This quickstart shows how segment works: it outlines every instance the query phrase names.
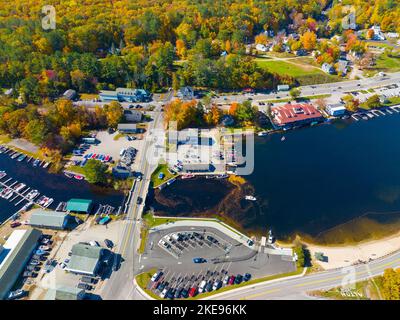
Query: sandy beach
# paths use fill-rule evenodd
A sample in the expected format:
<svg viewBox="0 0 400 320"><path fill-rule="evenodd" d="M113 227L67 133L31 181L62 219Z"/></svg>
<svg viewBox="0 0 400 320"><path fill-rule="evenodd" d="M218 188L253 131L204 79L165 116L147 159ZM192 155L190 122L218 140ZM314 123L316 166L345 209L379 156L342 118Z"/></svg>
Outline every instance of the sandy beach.
<svg viewBox="0 0 400 320"><path fill-rule="evenodd" d="M396 234L379 240L374 240L363 242L357 245L341 246L321 246L305 243L310 251L312 257L314 258L315 252L322 252L329 260L325 262L318 261L317 263L324 269L327 270L349 266L362 260L363 261L368 261L371 259L376 259L394 252L400 250L400 232Z"/></svg>

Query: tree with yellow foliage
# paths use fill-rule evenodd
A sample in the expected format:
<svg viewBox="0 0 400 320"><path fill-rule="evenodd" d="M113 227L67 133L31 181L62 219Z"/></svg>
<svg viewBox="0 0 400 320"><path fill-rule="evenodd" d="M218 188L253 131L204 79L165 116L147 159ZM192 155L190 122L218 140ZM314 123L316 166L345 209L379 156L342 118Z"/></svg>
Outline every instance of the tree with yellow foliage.
<svg viewBox="0 0 400 320"><path fill-rule="evenodd" d="M315 49L317 42L317 37L315 33L311 31L307 31L301 36L300 40L302 43L304 49L308 51Z"/></svg>

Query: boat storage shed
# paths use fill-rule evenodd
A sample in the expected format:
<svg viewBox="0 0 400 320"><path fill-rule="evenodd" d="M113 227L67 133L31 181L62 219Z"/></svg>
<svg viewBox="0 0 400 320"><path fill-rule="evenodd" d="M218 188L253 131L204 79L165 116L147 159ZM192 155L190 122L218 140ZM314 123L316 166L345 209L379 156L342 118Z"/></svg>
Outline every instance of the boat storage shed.
<svg viewBox="0 0 400 320"><path fill-rule="evenodd" d="M42 232L36 229L29 229L25 230L14 230L4 245L0 245L0 300L7 298L9 293L28 261L31 257L34 250L37 246Z"/></svg>
<svg viewBox="0 0 400 320"><path fill-rule="evenodd" d="M86 213L90 213L90 212L92 208L93 204L92 200L84 199L70 199L67 203L66 210L70 212Z"/></svg>
<svg viewBox="0 0 400 320"><path fill-rule="evenodd" d="M62 212L46 210L38 209L33 212L29 221L29 225L40 228L44 228L57 229L62 230L66 228L68 221L68 214Z"/></svg>

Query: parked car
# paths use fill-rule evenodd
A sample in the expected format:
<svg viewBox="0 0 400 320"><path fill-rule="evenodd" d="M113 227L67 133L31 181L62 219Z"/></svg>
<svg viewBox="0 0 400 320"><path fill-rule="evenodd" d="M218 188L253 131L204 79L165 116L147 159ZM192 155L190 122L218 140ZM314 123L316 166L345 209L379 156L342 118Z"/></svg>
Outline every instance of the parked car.
<svg viewBox="0 0 400 320"><path fill-rule="evenodd" d="M97 283L97 279L95 278L89 277L91 276L84 276L81 278L81 282L91 284L95 284Z"/></svg>
<svg viewBox="0 0 400 320"><path fill-rule="evenodd" d="M197 264L198 263L206 263L207 261L206 259L197 257L198 258L193 258L193 262Z"/></svg>
<svg viewBox="0 0 400 320"><path fill-rule="evenodd" d="M118 255L115 255L113 263L112 270L115 271L119 270L121 259L121 255L117 254Z"/></svg>
<svg viewBox="0 0 400 320"><path fill-rule="evenodd" d="M21 298L25 296L26 296L27 292L27 291L21 289L17 289L19 290L11 291L8 296L8 300L12 300Z"/></svg>
<svg viewBox="0 0 400 320"><path fill-rule="evenodd" d="M222 287L222 282L220 280L216 280L213 285L212 289L215 290L217 290Z"/></svg>
<svg viewBox="0 0 400 320"><path fill-rule="evenodd" d="M200 284L198 289L199 293L203 293L205 290L205 286L206 288L207 283L204 279Z"/></svg>
<svg viewBox="0 0 400 320"><path fill-rule="evenodd" d="M226 284L224 285L228 284L230 278L229 275L226 275L223 280L223 284Z"/></svg>
<svg viewBox="0 0 400 320"><path fill-rule="evenodd" d="M93 240L89 242L90 246L100 247L100 244L96 241Z"/></svg>
<svg viewBox="0 0 400 320"><path fill-rule="evenodd" d="M174 298L177 299L181 297L181 294L183 290L183 288L179 287L181 288L177 288L174 294Z"/></svg>
<svg viewBox="0 0 400 320"><path fill-rule="evenodd" d="M154 282L160 279L160 278L163 274L163 272L161 271L159 272L157 272L152 276L151 281Z"/></svg>
<svg viewBox="0 0 400 320"><path fill-rule="evenodd" d="M235 281L235 276L232 275L229 279L228 282L229 285L233 285Z"/></svg>
<svg viewBox="0 0 400 320"><path fill-rule="evenodd" d="M143 200L141 197L138 197L137 199L137 203L138 205L142 204Z"/></svg>
<svg viewBox="0 0 400 320"><path fill-rule="evenodd" d="M160 294L160 295L161 298L165 298L169 290L169 288L167 287L165 287Z"/></svg>
<svg viewBox="0 0 400 320"><path fill-rule="evenodd" d="M249 281L251 278L251 274L247 273L246 273L243 278L244 281Z"/></svg>
<svg viewBox="0 0 400 320"><path fill-rule="evenodd" d="M206 286L205 289L208 293L209 292L213 291L213 282L211 281L209 281Z"/></svg>
<svg viewBox="0 0 400 320"><path fill-rule="evenodd" d="M114 243L110 240L109 239L105 239L104 242L109 249L112 249L114 247Z"/></svg>
<svg viewBox="0 0 400 320"><path fill-rule="evenodd" d="M93 289L94 288L90 285L85 283L79 283L77 287L80 289L84 290L88 290L89 291Z"/></svg>
<svg viewBox="0 0 400 320"><path fill-rule="evenodd" d="M166 296L168 299L173 299L174 297L175 289L171 288L170 288L167 293Z"/></svg>
<svg viewBox="0 0 400 320"><path fill-rule="evenodd" d="M11 228L15 228L21 226L21 222L16 222L18 221L14 222L10 224Z"/></svg>
<svg viewBox="0 0 400 320"><path fill-rule="evenodd" d="M196 287L192 287L189 291L189 296L192 297L196 296L197 292L197 288Z"/></svg>
<svg viewBox="0 0 400 320"><path fill-rule="evenodd" d="M243 278L243 276L239 274L238 274L235 279L234 283L236 284L240 284L242 282Z"/></svg>
<svg viewBox="0 0 400 320"><path fill-rule="evenodd" d="M189 294L189 291L185 288L183 288L181 292L181 296L184 298L188 298Z"/></svg>

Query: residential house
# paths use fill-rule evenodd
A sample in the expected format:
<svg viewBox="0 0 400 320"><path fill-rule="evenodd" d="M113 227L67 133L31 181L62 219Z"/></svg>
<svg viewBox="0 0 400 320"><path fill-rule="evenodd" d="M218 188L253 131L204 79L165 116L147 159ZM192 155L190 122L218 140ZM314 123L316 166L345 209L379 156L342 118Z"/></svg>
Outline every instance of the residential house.
<svg viewBox="0 0 400 320"><path fill-rule="evenodd" d="M194 90L193 88L189 86L185 86L180 88L177 94L178 98L182 99L183 100L193 100L195 96L194 94Z"/></svg>
<svg viewBox="0 0 400 320"><path fill-rule="evenodd" d="M331 104L326 106L326 112L331 116L336 117L344 115L346 113L346 109L344 105L339 103L340 104Z"/></svg>
<svg viewBox="0 0 400 320"><path fill-rule="evenodd" d="M128 109L130 110L124 110L124 117L126 121L131 122L138 122L142 121L143 115L144 114L140 111L136 110L132 110Z"/></svg>
<svg viewBox="0 0 400 320"><path fill-rule="evenodd" d="M334 68L331 64L325 63L323 63L322 68L322 70L326 73L330 74L334 74L335 73L335 69Z"/></svg>
<svg viewBox="0 0 400 320"><path fill-rule="evenodd" d="M63 94L63 98L68 99L66 100L71 100L71 101L75 99L77 97L77 93L76 91L72 89L70 89L66 90Z"/></svg>

